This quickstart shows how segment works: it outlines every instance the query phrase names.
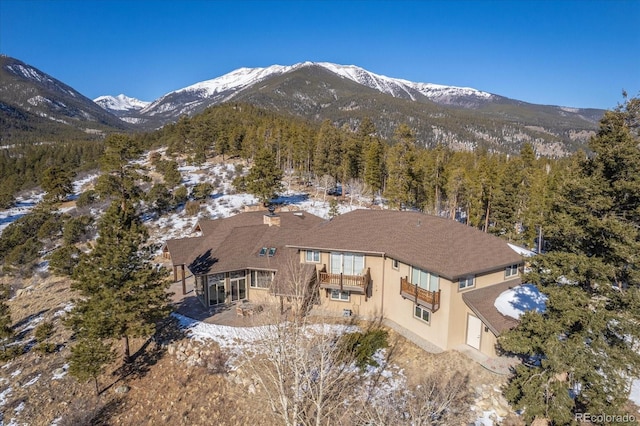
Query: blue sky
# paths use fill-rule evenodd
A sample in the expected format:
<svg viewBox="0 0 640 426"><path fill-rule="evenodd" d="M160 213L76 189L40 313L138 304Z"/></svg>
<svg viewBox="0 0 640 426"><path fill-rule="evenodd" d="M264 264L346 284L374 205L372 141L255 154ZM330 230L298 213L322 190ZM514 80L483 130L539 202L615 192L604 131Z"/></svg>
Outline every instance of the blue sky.
<svg viewBox="0 0 640 426"><path fill-rule="evenodd" d="M369 1L365 0L343 1L224 1L186 0L180 1L0 0L0 52L21 60L74 87L89 98L120 93L150 101L166 93L203 80L212 79L240 67L263 67L275 64L288 65L304 61L323 61L359 66L379 74L415 81L469 87L533 103L580 107L613 108L621 101L623 88L632 96L640 95L640 0L448 1Z"/></svg>

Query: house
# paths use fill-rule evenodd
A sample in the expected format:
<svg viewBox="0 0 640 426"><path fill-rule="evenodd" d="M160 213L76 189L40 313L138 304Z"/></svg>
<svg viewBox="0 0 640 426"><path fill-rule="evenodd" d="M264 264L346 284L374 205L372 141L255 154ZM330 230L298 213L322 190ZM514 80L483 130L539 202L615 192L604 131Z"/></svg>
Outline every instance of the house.
<svg viewBox="0 0 640 426"><path fill-rule="evenodd" d="M518 323L499 313L492 303L501 292L520 283L521 257L501 239L451 220L415 212L380 210L356 210L327 221L305 212L283 212L277 213L249 212L200 224L202 237L166 241L165 250L171 257L174 268L188 268L195 276L196 295L206 307L247 299L256 302L275 302L278 298L295 296L295 288L289 284L297 277L302 276L317 289L311 302L316 311L331 314L353 314L366 318L383 317L409 330L443 349L449 349L465 344L494 357L497 335Z"/></svg>

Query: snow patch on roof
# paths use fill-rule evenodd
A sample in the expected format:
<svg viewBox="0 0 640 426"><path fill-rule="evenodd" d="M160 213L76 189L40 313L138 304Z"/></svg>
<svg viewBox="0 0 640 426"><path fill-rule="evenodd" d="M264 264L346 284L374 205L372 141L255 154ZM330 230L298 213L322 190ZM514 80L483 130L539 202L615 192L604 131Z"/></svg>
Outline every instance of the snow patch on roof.
<svg viewBox="0 0 640 426"><path fill-rule="evenodd" d="M532 251L522 247L509 243L508 242L508 246L517 253L524 257L531 257L536 255L536 253Z"/></svg>
<svg viewBox="0 0 640 426"><path fill-rule="evenodd" d="M546 308L546 304L547 298L544 294L540 293L536 286L532 284L524 284L502 292L495 300L494 305L499 312L503 315L518 319L524 312L534 310L538 312L544 312Z"/></svg>

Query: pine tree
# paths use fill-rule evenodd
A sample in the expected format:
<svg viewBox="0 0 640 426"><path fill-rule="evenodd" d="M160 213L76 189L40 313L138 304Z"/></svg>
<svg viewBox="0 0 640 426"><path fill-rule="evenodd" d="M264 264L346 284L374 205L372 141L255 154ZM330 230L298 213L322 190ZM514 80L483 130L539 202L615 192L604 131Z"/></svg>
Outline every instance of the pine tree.
<svg viewBox="0 0 640 426"><path fill-rule="evenodd" d="M72 193L73 189L72 180L72 174L67 172L59 167L48 167L43 173L40 179L40 185L46 193L45 198L46 200L55 202L64 201L68 194Z"/></svg>
<svg viewBox="0 0 640 426"><path fill-rule="evenodd" d="M153 333L156 323L170 312L166 290L168 284L166 271L157 269L150 261L153 255L152 250L147 245L147 232L143 225L130 207L122 209L120 201L116 200L107 210L98 225L99 236L93 249L89 254L83 256L74 271L72 288L78 291L83 298L77 301L68 323L81 337L122 339L125 362L130 359L129 338L149 336Z"/></svg>
<svg viewBox="0 0 640 426"><path fill-rule="evenodd" d="M102 196L114 196L120 198L122 208L128 205L132 206L134 201L140 198L142 193L138 185L139 181L149 181L149 178L142 173L144 168L135 162L143 153L139 140L133 138L129 136L120 134L115 134L107 137L105 141L105 151L100 160L101 169L103 173L98 179L96 185L97 192Z"/></svg>
<svg viewBox="0 0 640 426"><path fill-rule="evenodd" d="M316 137L316 148L314 158L314 173L318 176L329 175L333 177L336 183L340 175L340 166L342 162L342 140L340 131L333 126L329 120L325 120L322 124L320 129Z"/></svg>
<svg viewBox="0 0 640 426"><path fill-rule="evenodd" d="M375 196L382 188L384 177L384 148L382 144L378 139L373 139L367 146L365 154L364 177L365 184L367 185L372 194L373 199L375 202Z"/></svg>
<svg viewBox="0 0 640 426"><path fill-rule="evenodd" d="M100 394L98 378L104 371L106 366L114 360L115 356L110 344L102 340L94 338L81 338L71 349L71 355L69 358L69 374L75 377L82 382L93 380L95 388L96 396Z"/></svg>
<svg viewBox="0 0 640 426"><path fill-rule="evenodd" d="M282 172L277 165L272 151L267 148L262 148L257 154L254 162L245 180L246 188L248 192L254 195L265 205L273 198L274 198L281 189Z"/></svg>
<svg viewBox="0 0 640 426"><path fill-rule="evenodd" d="M413 206L416 202L415 190L418 186L416 175L416 154L415 139L411 130L407 125L401 124L396 130L395 134L396 144L389 149L386 163L388 176L385 191L385 196L389 201L390 205L396 208L400 208L404 206Z"/></svg>
<svg viewBox="0 0 640 426"><path fill-rule="evenodd" d="M614 111L607 112L601 121L599 131L589 144L594 154L586 159L575 158L572 166L553 201L550 222L547 227L547 238L552 250L546 255L535 258L528 279L537 284L549 298L545 313L526 313L518 327L500 338L499 343L507 351L534 357L540 362L533 366L519 366L504 393L516 408L523 409L526 421L539 417L548 418L556 424L571 423L575 413L619 414L628 396L630 378L640 376L640 354L636 351L640 338L640 262L640 154L637 122L640 117L639 99L632 99Z"/></svg>

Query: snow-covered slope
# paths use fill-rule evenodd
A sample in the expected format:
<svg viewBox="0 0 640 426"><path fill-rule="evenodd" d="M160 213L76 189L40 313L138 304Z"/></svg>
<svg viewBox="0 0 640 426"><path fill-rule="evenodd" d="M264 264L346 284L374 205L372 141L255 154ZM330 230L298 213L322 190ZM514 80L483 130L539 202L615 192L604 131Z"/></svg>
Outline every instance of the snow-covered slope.
<svg viewBox="0 0 640 426"><path fill-rule="evenodd" d="M140 110L148 106L151 102L142 101L135 98L129 97L123 94L114 97L109 95L107 95L98 97L93 101L107 111L121 111Z"/></svg>

